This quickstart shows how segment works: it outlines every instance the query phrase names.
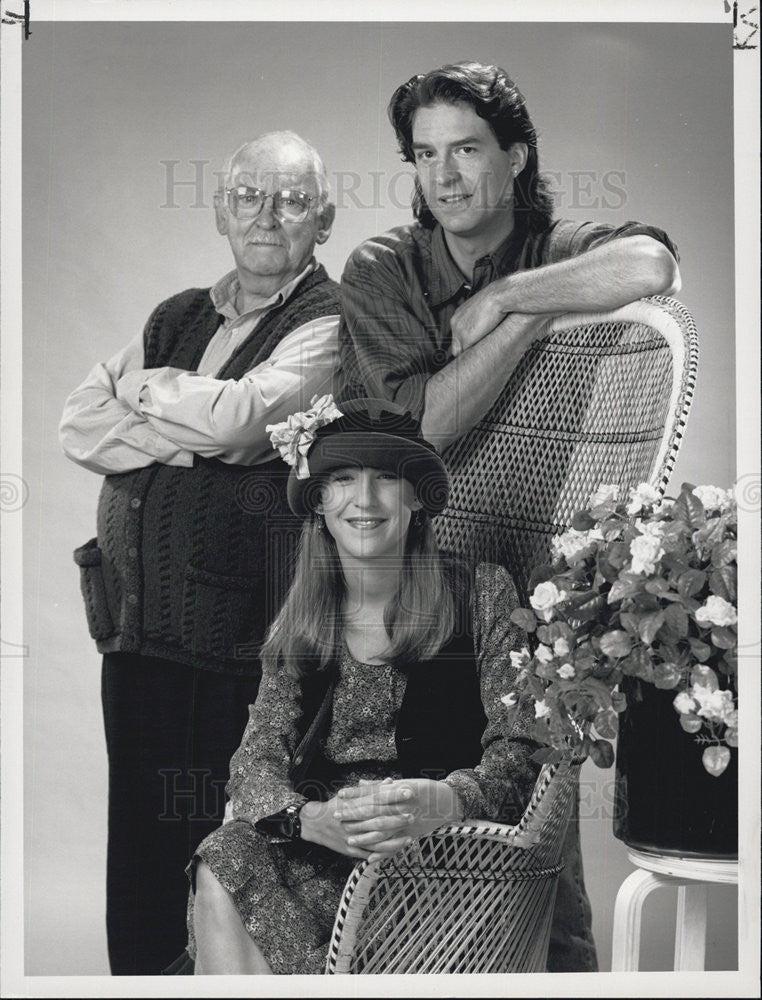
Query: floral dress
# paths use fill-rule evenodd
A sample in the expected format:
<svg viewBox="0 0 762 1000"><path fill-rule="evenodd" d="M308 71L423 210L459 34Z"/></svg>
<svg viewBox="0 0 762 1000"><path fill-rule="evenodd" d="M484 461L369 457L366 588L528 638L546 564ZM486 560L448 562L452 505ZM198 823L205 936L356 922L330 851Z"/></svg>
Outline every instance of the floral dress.
<svg viewBox="0 0 762 1000"><path fill-rule="evenodd" d="M303 804L307 798L295 792L288 778L292 750L299 743L300 682L282 672L266 670L241 743L231 762L229 819L200 844L188 869L192 884L197 863L202 859L232 897L248 932L258 945L274 973L320 973L324 970L328 945L341 893L356 860L307 841L286 841L258 832L253 824L294 804ZM473 610L474 653L487 723L482 739L483 755L476 767L453 771L444 780L458 792L469 818L500 819L507 803L526 802L536 779L537 767L529 759L535 747L527 735L531 719L510 713L500 698L509 690L516 674L508 654L523 645L524 635L509 619L517 604L515 589L509 575L502 567L481 563L475 572ZM405 672L386 664L366 664L354 659L344 646L334 693L331 722L323 753L340 785L354 785L362 778L400 777L394 732L407 680ZM193 927L193 890L188 907L189 953L194 958L196 948Z"/></svg>

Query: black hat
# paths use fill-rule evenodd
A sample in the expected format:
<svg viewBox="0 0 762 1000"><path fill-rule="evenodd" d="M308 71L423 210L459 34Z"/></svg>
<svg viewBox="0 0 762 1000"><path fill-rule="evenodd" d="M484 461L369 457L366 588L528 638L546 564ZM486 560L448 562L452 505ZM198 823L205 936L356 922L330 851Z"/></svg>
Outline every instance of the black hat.
<svg viewBox="0 0 762 1000"><path fill-rule="evenodd" d="M337 468L356 465L390 471L409 481L415 488L417 497L430 516L440 513L447 504L450 488L449 476L445 466L435 448L421 436L420 425L407 410L390 401L372 398L361 398L343 402L338 407L341 415L320 427L306 453L309 476L300 478L293 467L286 487L289 507L297 515L306 516L320 500L321 475Z"/></svg>

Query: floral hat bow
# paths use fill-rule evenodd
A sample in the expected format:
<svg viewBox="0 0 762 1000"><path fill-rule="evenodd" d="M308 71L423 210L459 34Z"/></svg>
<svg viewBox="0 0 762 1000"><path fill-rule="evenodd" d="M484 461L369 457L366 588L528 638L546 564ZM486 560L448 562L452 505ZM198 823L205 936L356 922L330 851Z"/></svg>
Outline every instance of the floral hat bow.
<svg viewBox="0 0 762 1000"><path fill-rule="evenodd" d="M271 442L286 463L294 468L297 479L306 479L310 476L307 454L320 428L344 415L335 404L332 393L321 396L312 396L309 410L292 414L283 422L267 425L265 429L270 435Z"/></svg>

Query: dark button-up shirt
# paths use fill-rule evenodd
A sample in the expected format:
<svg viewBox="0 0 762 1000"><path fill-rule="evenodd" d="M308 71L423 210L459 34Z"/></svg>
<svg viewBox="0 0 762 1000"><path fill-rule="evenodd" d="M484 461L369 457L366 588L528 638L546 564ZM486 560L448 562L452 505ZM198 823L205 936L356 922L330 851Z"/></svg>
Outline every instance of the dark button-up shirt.
<svg viewBox="0 0 762 1000"><path fill-rule="evenodd" d="M349 257L341 282L342 314L339 333L341 369L341 399L365 396L388 398L411 410L418 419L422 418L427 380L452 360L450 322L459 305L498 277L570 258L615 239L635 235L647 235L664 244L677 259L677 249L664 231L632 221L620 226L557 220L541 233L527 234L514 230L496 250L476 261L471 280L466 279L449 253L441 226L429 230L417 223L397 228L361 244Z"/></svg>

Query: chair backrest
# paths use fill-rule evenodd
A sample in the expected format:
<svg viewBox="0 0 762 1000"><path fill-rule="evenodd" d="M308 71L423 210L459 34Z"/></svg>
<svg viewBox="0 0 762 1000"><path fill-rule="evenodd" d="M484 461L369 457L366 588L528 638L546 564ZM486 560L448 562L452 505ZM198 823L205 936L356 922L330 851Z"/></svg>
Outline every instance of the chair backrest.
<svg viewBox="0 0 762 1000"><path fill-rule="evenodd" d="M676 457L693 394L698 360L698 339L692 317L678 301L663 297L650 297L605 314L568 314L555 318L545 336L533 344L484 418L443 454L454 483L447 509L434 521L440 548L474 560L505 564L525 600L528 575L533 567L549 560L551 537L567 528L575 511L584 505L600 483L616 483L625 490L646 480L664 491Z"/></svg>
<svg viewBox="0 0 762 1000"><path fill-rule="evenodd" d="M515 827L479 820L441 828L382 862L358 864L348 880L337 915L326 968L327 974L544 972L563 841L572 809L581 760L567 756L558 764L543 767L524 815Z"/></svg>

